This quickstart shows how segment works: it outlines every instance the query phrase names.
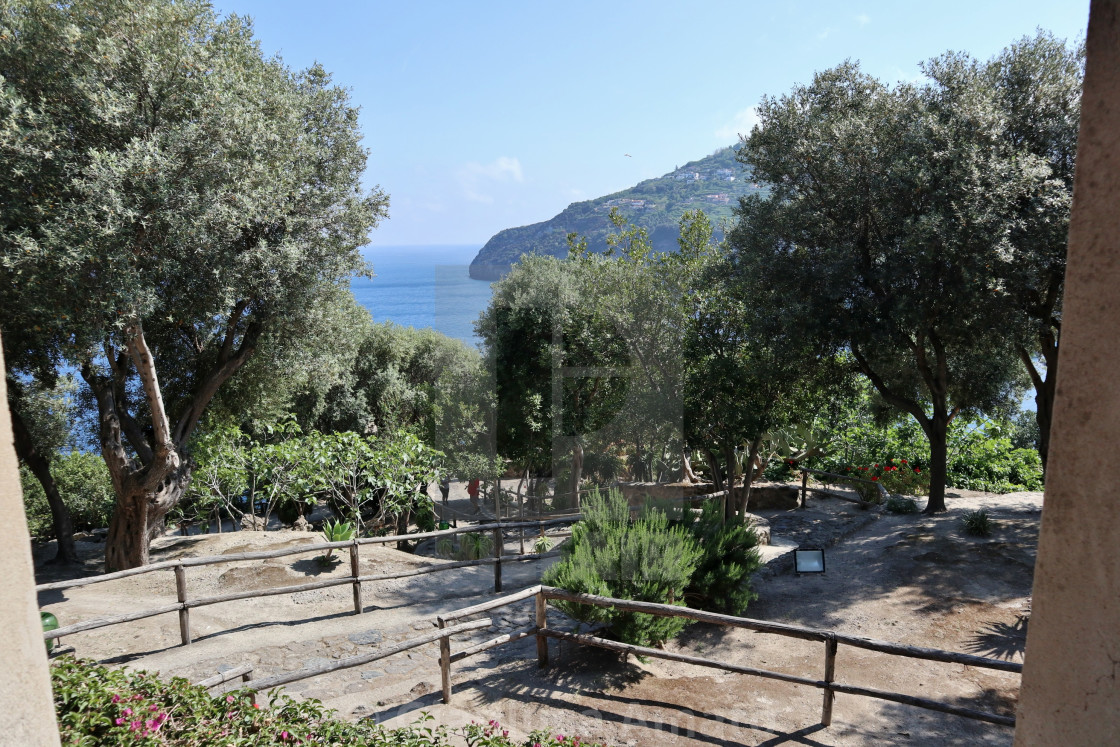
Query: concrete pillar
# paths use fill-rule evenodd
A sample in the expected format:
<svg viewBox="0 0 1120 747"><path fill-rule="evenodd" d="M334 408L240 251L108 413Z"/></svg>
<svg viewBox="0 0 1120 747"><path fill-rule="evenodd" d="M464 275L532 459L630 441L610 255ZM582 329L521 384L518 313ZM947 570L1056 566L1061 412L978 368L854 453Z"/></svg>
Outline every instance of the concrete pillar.
<svg viewBox="0 0 1120 747"><path fill-rule="evenodd" d="M47 659L36 596L30 545L8 408L2 351L0 353L0 525L6 532L5 541L0 543L0 629L4 636L3 665L0 669L0 743L35 747L60 744L51 691Z"/></svg>
<svg viewBox="0 0 1120 747"><path fill-rule="evenodd" d="M1115 745L1120 737L1120 488L1113 459L1120 441L1120 0L1092 0L1087 41L1087 61L1070 232L1061 346L1046 490L1015 740L1015 745Z"/></svg>

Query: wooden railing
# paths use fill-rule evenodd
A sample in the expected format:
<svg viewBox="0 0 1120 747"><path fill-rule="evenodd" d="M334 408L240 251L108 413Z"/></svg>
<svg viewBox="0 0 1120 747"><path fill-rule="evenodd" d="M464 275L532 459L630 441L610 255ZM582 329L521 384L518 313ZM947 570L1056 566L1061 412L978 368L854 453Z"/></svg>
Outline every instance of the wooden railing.
<svg viewBox="0 0 1120 747"><path fill-rule="evenodd" d="M835 693L842 693L875 698L1005 726L1014 726L1015 718L919 697L836 681L836 655L840 644L886 654L924 660L959 664L1021 674L1022 664L967 654L889 642L807 627L720 614L684 607L574 593L549 586L534 586L512 595L439 616L436 621L441 630L450 630L448 623L532 597L536 599L534 624L452 654L449 639L442 639L440 661L444 703L452 702L451 664L476 653L528 636L535 636L538 661L541 668L548 665L548 638L563 640L641 656L658 658L808 686L823 690L821 724L830 726ZM692 620L824 643L823 678L819 679L744 666L653 648L626 644L587 634L569 633L548 628L546 616L548 600L568 602Z"/></svg>
<svg viewBox="0 0 1120 747"><path fill-rule="evenodd" d="M800 505L804 506L807 492L822 492L832 497L859 504L863 507L868 507L873 504L861 498L852 498L832 492L808 487L808 475L812 474L836 478L843 481L864 483L874 485L878 489L881 499L885 500L889 497L889 493L881 483L867 479L844 475L806 468L800 468L802 479L800 498Z"/></svg>
<svg viewBox="0 0 1120 747"><path fill-rule="evenodd" d="M44 632L45 640L174 612L178 614L182 645L191 645L190 609L239 600L303 592L350 584L353 589L353 602L355 614L363 613L362 584L422 575L467 567L494 565L494 591L502 592L502 563L537 560L557 556L559 551L503 556L504 530L519 528L523 524L506 522L412 534L365 538L339 542L310 544L289 548L159 562L136 568L84 578L40 584L36 588L37 592L75 588L171 569L175 575L176 603L80 622ZM267 559L344 549L349 551L350 573L345 576L302 584L236 592L192 599L188 594L187 568ZM420 568L392 573L361 575L359 568L360 546L481 532L493 532L493 556L471 560L439 563ZM567 517L523 523L542 531L545 527L573 523L581 516Z"/></svg>

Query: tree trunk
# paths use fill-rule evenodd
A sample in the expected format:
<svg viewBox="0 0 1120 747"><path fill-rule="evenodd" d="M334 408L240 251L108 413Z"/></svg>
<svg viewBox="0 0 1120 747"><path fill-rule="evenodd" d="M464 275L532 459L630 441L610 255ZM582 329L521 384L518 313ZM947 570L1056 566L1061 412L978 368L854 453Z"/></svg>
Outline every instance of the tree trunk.
<svg viewBox="0 0 1120 747"><path fill-rule="evenodd" d="M31 435L19 413L14 407L9 406L16 452L20 460L24 462L43 487L51 513L53 529L58 545L56 556L51 562L68 564L79 562L74 542L72 520L68 509L62 500L50 470L49 463L36 446Z"/></svg>
<svg viewBox="0 0 1120 747"><path fill-rule="evenodd" d="M571 471L571 491L573 495L573 507L578 510L580 507L580 501L579 486L582 476L584 457L584 451L582 443L577 435L574 441Z"/></svg>
<svg viewBox="0 0 1120 747"><path fill-rule="evenodd" d="M128 489L119 493L106 540L106 571L110 572L137 567L148 564L150 542L163 532L165 515L179 502L190 480L190 466L184 466L167 478L153 491L144 490L133 476L125 476L124 481Z"/></svg>
<svg viewBox="0 0 1120 747"><path fill-rule="evenodd" d="M734 447L730 446L726 446L723 451L724 462L727 466L726 482L729 493L725 504L725 521L730 521L736 513L738 509L738 496L734 495L735 487L736 465L734 451Z"/></svg>
<svg viewBox="0 0 1120 747"><path fill-rule="evenodd" d="M1040 373L1026 348L1019 348L1019 354L1027 369L1035 389L1036 419L1039 430L1038 452L1042 465L1044 482L1048 460L1049 438L1056 385L1058 358L1058 343L1051 331L1040 335L1040 340L1045 369L1045 373Z"/></svg>
<svg viewBox="0 0 1120 747"><path fill-rule="evenodd" d="M712 474L712 479L715 491L717 492L724 489L724 482L720 471L719 464L715 457L713 452L709 448L704 448L703 453L708 463L709 468Z"/></svg>
<svg viewBox="0 0 1120 747"><path fill-rule="evenodd" d="M700 482L699 478L695 473L691 464L691 452L687 449L682 449L682 478L686 481L695 484Z"/></svg>
<svg viewBox="0 0 1120 747"><path fill-rule="evenodd" d="M924 428L930 445L930 493L926 508L923 513L930 514L946 511L945 493L947 474L947 435L948 419L945 414L935 412L934 417L928 421L928 427Z"/></svg>
<svg viewBox="0 0 1120 747"><path fill-rule="evenodd" d="M759 459L759 454L762 443L762 437L752 440L748 457L747 467L744 473L744 482L742 490L741 503L741 514L745 520L749 504L749 499L753 483L762 474L762 466Z"/></svg>

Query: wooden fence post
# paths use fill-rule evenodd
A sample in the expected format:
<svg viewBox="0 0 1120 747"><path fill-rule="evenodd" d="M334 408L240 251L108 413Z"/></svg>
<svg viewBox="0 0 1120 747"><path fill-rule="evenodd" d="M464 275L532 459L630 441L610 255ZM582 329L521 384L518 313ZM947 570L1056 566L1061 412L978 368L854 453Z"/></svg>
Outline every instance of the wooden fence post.
<svg viewBox="0 0 1120 747"><path fill-rule="evenodd" d="M548 666L548 646L547 639L543 632L547 627L547 604L543 589L538 591L535 597L535 623L538 629L536 637L536 643L539 667L543 668Z"/></svg>
<svg viewBox="0 0 1120 747"><path fill-rule="evenodd" d="M187 599L185 569L181 562L174 567L176 585L177 599L180 604L186 603ZM184 606L178 610L180 630L182 645L190 645L192 641L191 636L189 616L189 609Z"/></svg>
<svg viewBox="0 0 1120 747"><path fill-rule="evenodd" d="M359 561L359 547L356 537L350 548L351 574L354 580L353 585L353 601L356 614L362 614L363 610L362 589L361 581L358 580L360 576Z"/></svg>
<svg viewBox="0 0 1120 747"><path fill-rule="evenodd" d="M450 674L450 640L449 636L442 636L439 643L440 649L440 662L442 693L443 704L450 704L452 693ZM441 630L447 627L446 622L443 617L437 617L438 626Z"/></svg>
<svg viewBox="0 0 1120 747"><path fill-rule="evenodd" d="M496 561L494 565L494 592L499 594L502 590L502 566L503 534L501 529L498 528L493 531L494 555Z"/></svg>
<svg viewBox="0 0 1120 747"><path fill-rule="evenodd" d="M821 724L828 727L831 723L834 698L835 693L830 686L834 681L835 673L835 661L838 644L834 635L830 635L826 642L826 650L824 680L826 686L823 690L823 696Z"/></svg>
<svg viewBox="0 0 1120 747"><path fill-rule="evenodd" d="M524 508L524 495L522 494L520 485L519 484L518 493L519 515L519 521L522 525L519 530L520 544L520 554L525 555L525 530L524 523L525 519Z"/></svg>
<svg viewBox="0 0 1120 747"><path fill-rule="evenodd" d="M807 492L808 472L804 469L801 470L802 476L802 481L800 499L799 508L805 507Z"/></svg>

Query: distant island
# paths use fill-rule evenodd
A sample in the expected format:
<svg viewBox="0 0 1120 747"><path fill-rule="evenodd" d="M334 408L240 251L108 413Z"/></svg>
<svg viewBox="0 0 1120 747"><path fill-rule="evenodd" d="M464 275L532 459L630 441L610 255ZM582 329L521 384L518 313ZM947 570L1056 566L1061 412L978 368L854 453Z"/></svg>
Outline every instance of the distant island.
<svg viewBox="0 0 1120 747"><path fill-rule="evenodd" d="M531 253L563 257L568 253L567 235L574 232L585 237L592 251L606 251L606 239L612 229L608 216L611 208L618 208L628 221L648 230L655 249L659 251L673 251L677 249L679 219L685 211L700 208L708 214L717 229L717 238L722 236L720 229L725 219L730 219L740 196L762 189L735 158L735 146L721 149L706 157L677 168L661 177L643 181L631 188L595 199L573 203L551 220L524 226L502 230L488 241L471 263L469 273L471 278L482 280L498 280L521 255Z"/></svg>

